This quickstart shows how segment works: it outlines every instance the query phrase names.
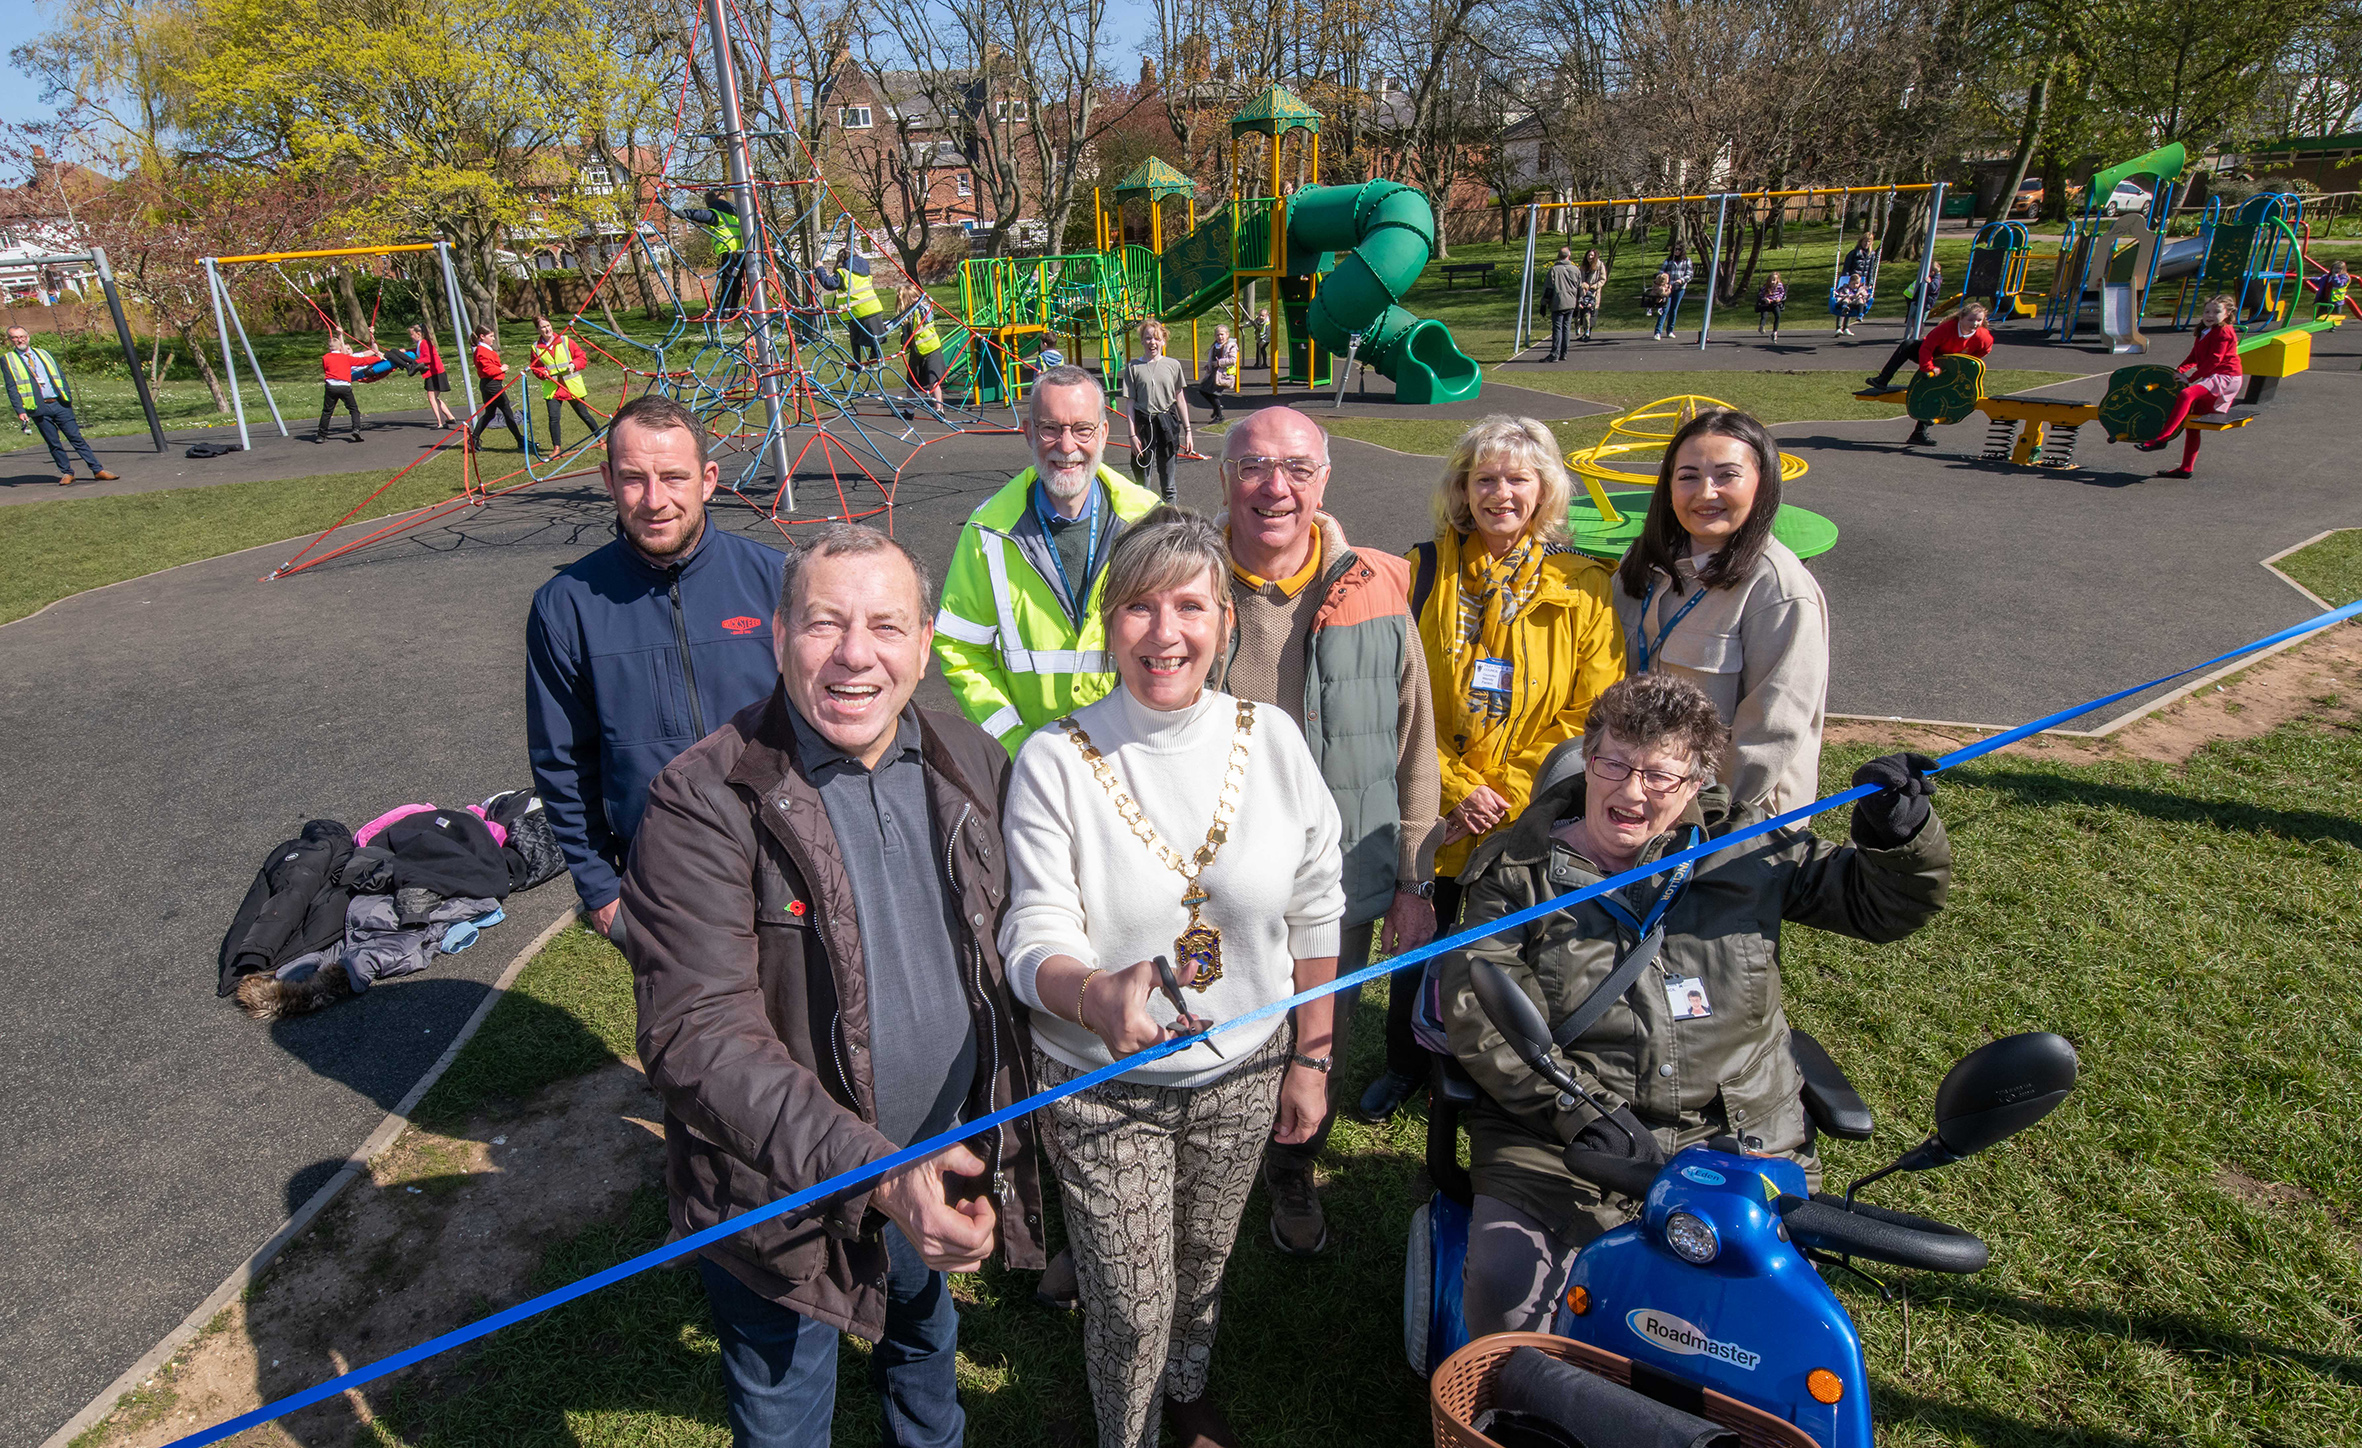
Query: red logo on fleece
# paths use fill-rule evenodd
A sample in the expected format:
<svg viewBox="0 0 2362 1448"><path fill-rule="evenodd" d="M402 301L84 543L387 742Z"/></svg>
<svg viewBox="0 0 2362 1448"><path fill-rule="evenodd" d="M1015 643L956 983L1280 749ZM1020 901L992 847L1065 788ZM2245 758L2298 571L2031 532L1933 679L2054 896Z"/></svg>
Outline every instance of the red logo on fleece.
<svg viewBox="0 0 2362 1448"><path fill-rule="evenodd" d="M757 631L764 627L764 621L758 618L742 615L723 620L721 626L735 634L743 635Z"/></svg>

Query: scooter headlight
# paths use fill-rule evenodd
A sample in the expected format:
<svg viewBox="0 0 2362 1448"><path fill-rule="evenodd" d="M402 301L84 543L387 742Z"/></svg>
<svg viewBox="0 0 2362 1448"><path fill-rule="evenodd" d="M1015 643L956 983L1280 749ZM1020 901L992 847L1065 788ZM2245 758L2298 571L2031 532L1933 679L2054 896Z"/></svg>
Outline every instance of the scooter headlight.
<svg viewBox="0 0 2362 1448"><path fill-rule="evenodd" d="M1685 1211L1676 1211L1667 1218L1665 1232L1668 1245L1686 1261L1699 1265L1710 1263L1719 1253L1719 1241L1714 1228L1702 1218Z"/></svg>

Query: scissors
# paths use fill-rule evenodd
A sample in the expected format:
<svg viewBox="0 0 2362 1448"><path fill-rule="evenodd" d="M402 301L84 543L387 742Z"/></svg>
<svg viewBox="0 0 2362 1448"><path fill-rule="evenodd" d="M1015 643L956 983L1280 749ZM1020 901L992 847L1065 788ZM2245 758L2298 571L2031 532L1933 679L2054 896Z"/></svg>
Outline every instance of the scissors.
<svg viewBox="0 0 2362 1448"><path fill-rule="evenodd" d="M1166 956L1159 954L1154 960L1161 991L1176 1010L1178 1018L1175 1024L1184 1034L1199 1033L1210 1030L1215 1023L1190 1013L1181 994L1181 987L1176 971ZM1227 1060L1227 1056L1208 1035L1203 1042L1218 1058Z"/></svg>

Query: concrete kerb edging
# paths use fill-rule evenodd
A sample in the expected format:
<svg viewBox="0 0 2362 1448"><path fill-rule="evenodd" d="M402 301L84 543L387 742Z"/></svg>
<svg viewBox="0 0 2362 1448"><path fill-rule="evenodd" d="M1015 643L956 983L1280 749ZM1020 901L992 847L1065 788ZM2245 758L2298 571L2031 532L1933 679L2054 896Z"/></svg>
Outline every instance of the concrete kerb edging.
<svg viewBox="0 0 2362 1448"><path fill-rule="evenodd" d="M520 950L505 967L488 994L435 1061L383 1121L348 1158L336 1174L299 1207L263 1245L223 1281L194 1311L44 1442L40 1448L62 1448L108 1415L121 1400L167 1363L265 1270L271 1261L339 1195L365 1172L370 1161L389 1147L409 1126L409 1114L443 1075L525 968L577 915L569 909Z"/></svg>
<svg viewBox="0 0 2362 1448"><path fill-rule="evenodd" d="M2255 653L2202 676L2146 705L2094 730L2052 729L2041 733L2076 739L2104 739L2198 692L2220 680L2250 668L2264 660L2317 638L2331 625ZM2329 528L2262 560L2260 566L2325 612L2336 608L2276 566L2278 561L2347 529ZM1851 722L1905 725L1974 731L1990 734L2001 732L2007 726L1905 717L1831 713L1827 718Z"/></svg>

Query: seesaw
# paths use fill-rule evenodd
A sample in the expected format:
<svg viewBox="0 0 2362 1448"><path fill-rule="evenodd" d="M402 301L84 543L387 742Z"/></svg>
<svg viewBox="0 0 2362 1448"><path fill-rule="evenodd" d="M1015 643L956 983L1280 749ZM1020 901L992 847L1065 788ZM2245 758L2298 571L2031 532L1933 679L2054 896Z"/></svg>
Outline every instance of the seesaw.
<svg viewBox="0 0 2362 1448"><path fill-rule="evenodd" d="M1915 421L1952 425L1982 411L1990 421L1982 460L2061 469L2074 467L2073 453L2080 428L2097 420L2112 441L2147 441L2169 420L2185 380L2174 368L2146 363L2112 371L2107 395L2096 404L2027 394L1987 395L1987 367L1983 359L1947 355L1904 387L1856 391L1861 400L1900 405ZM2280 380L2309 370L2312 334L2338 326L2343 318L2333 315L2269 332L2243 341L2238 349L2245 381L2238 402L2226 412L2191 415L2185 426L2203 431L2224 431L2247 427L2274 400Z"/></svg>

